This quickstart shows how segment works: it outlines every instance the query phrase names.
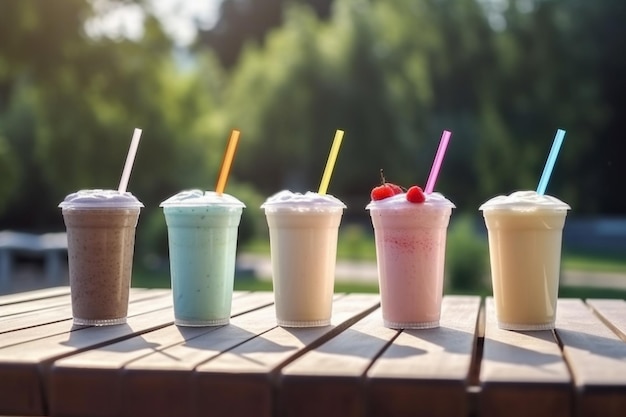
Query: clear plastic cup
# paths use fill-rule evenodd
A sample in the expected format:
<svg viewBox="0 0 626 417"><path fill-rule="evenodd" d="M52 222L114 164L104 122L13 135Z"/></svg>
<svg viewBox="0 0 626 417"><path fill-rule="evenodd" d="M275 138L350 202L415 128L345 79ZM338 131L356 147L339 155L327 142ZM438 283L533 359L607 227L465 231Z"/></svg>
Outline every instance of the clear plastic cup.
<svg viewBox="0 0 626 417"><path fill-rule="evenodd" d="M68 262L73 316L75 325L94 325L99 326L121 324L126 322L134 252L135 232L142 203L128 192L122 194L116 190L82 190L67 196L60 205L67 231L68 245Z"/></svg>
<svg viewBox="0 0 626 417"><path fill-rule="evenodd" d="M441 304L443 293L446 241L449 221L454 205L437 192L426 196L425 203L412 203L406 200L406 194L401 194L381 200L371 202L368 206L375 234L377 261L383 320L386 327L398 329L421 329L438 327L440 322Z"/></svg>
<svg viewBox="0 0 626 417"><path fill-rule="evenodd" d="M511 330L540 330L553 329L555 325L561 258L562 234L569 205L551 196L540 195L533 191L519 191L507 196L498 196L481 205L488 233L491 271L497 323L500 328Z"/></svg>
<svg viewBox="0 0 626 417"><path fill-rule="evenodd" d="M274 291L277 322L282 327L313 327L330 325L332 311L338 231L345 205L341 201L330 195L322 195L311 192L304 194L283 191L271 197L263 204L269 228Z"/></svg>
<svg viewBox="0 0 626 417"><path fill-rule="evenodd" d="M174 307L175 323L180 326L215 326L228 324L230 319L237 247L237 235L244 204L233 196L226 194L219 195L214 192L204 192L200 190L188 190L175 195L162 203L167 226L172 290Z"/></svg>

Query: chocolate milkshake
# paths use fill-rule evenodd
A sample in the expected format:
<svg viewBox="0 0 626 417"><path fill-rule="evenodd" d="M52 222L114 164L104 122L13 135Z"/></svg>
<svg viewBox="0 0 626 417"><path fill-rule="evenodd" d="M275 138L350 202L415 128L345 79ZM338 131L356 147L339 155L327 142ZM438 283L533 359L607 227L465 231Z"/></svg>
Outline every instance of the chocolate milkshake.
<svg viewBox="0 0 626 417"><path fill-rule="evenodd" d="M140 210L143 205L129 192L122 194L112 190L83 190L66 196L65 201L60 204L67 230L69 270L74 323L80 325L108 325L125 323L128 309L128 300L133 260L135 232Z"/></svg>

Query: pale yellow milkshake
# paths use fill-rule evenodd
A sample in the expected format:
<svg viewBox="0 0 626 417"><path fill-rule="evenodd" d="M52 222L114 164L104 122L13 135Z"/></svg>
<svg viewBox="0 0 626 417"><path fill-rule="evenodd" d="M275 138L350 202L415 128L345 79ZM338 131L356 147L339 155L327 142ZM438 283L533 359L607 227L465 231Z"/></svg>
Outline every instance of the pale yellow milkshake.
<svg viewBox="0 0 626 417"><path fill-rule="evenodd" d="M519 191L507 196L498 196L488 201L481 206L488 231L491 271L497 322L500 328L512 330L541 330L554 328L555 322L561 258L562 232L569 205L551 196L540 195L533 191Z"/></svg>
<svg viewBox="0 0 626 417"><path fill-rule="evenodd" d="M274 291L277 322L280 326L291 327L309 327L329 325L332 311L338 230L345 205L335 197L310 192L303 194L282 191L267 200L262 206L265 212L269 228Z"/></svg>

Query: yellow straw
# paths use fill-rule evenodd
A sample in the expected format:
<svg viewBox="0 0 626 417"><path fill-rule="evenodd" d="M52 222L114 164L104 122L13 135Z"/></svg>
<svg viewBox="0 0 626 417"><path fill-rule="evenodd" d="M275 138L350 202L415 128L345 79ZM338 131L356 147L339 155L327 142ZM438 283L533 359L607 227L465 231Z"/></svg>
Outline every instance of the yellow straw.
<svg viewBox="0 0 626 417"><path fill-rule="evenodd" d="M236 130L233 130L230 137L222 164L216 188L216 192L218 195L222 195L224 191L232 162L237 145L240 134L240 131Z"/></svg>
<svg viewBox="0 0 626 417"><path fill-rule="evenodd" d="M344 130L337 130L335 135L328 159L326 165L322 178L318 193L322 195L326 194L331 175L333 170L338 153L342 140L344 134Z"/></svg>

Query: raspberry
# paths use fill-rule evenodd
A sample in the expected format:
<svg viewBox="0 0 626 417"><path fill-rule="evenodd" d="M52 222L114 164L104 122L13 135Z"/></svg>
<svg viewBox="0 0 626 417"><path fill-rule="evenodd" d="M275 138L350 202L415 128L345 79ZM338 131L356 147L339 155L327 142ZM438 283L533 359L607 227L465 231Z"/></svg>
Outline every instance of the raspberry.
<svg viewBox="0 0 626 417"><path fill-rule="evenodd" d="M404 192L402 188L399 186L395 184L391 183L386 183L386 185L392 189L394 193L394 195L398 194L402 194Z"/></svg>
<svg viewBox="0 0 626 417"><path fill-rule="evenodd" d="M382 169L380 170L381 180L381 185L373 188L370 195L372 200L381 200L403 192L402 188L398 185L386 182Z"/></svg>
<svg viewBox="0 0 626 417"><path fill-rule="evenodd" d="M406 197L409 202L416 203L421 203L425 202L425 196L422 189L418 186L413 186L409 188L407 192Z"/></svg>
<svg viewBox="0 0 626 417"><path fill-rule="evenodd" d="M395 195L394 189L388 185L390 184L383 184L381 185L376 187L372 189L371 194L371 199L374 200L381 200L392 196Z"/></svg>

